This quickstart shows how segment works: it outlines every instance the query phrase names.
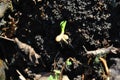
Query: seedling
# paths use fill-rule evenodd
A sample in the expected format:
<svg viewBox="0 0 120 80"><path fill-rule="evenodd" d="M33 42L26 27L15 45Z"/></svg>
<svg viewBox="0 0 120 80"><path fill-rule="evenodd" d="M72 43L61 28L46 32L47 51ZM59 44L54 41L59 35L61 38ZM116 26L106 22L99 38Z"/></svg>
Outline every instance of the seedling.
<svg viewBox="0 0 120 80"><path fill-rule="evenodd" d="M69 58L66 60L66 64L67 66L71 66L72 64L72 63Z"/></svg>
<svg viewBox="0 0 120 80"><path fill-rule="evenodd" d="M109 80L109 71L108 66L106 60L102 57L106 57L104 55L98 54L97 54L93 62L94 66L93 66L97 71L98 74L103 78L105 79L103 80ZM95 70L95 72L96 72L96 71Z"/></svg>
<svg viewBox="0 0 120 80"><path fill-rule="evenodd" d="M65 62L65 64L66 68L65 66L66 70L71 71L70 66L72 65L72 61L70 59L69 57Z"/></svg>
<svg viewBox="0 0 120 80"><path fill-rule="evenodd" d="M62 21L60 24L61 29L61 33L57 36L55 40L58 42L63 41L68 44L68 41L67 43L68 38L69 38L67 34L65 34L65 29L67 21Z"/></svg>
<svg viewBox="0 0 120 80"><path fill-rule="evenodd" d="M60 70L54 70L54 76L52 75L51 74L48 78L48 80L59 80L60 74L61 74Z"/></svg>

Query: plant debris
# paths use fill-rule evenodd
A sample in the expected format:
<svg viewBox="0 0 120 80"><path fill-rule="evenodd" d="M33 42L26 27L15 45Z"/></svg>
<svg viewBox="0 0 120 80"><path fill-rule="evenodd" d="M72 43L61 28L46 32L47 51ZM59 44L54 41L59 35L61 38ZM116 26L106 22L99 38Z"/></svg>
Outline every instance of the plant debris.
<svg viewBox="0 0 120 80"><path fill-rule="evenodd" d="M119 66L120 52L120 1L118 0L0 0L0 69L1 71L0 80L40 80L98 80L120 80L120 70ZM3 64L6 63L7 67Z"/></svg>
<svg viewBox="0 0 120 80"><path fill-rule="evenodd" d="M0 59L0 80L5 80L6 78L5 69L8 69L8 67L4 61Z"/></svg>
<svg viewBox="0 0 120 80"><path fill-rule="evenodd" d="M89 55L89 54L94 55L105 55L111 53L117 54L117 51L120 50L112 46L111 46L107 48L103 48L91 51L87 51L86 54Z"/></svg>
<svg viewBox="0 0 120 80"><path fill-rule="evenodd" d="M31 46L26 44L27 43L23 43L16 38L15 37L15 42L18 46L18 47L21 51L25 52L25 54L29 56L30 61L34 63L34 62L38 64L39 63L38 59L40 58L40 54L39 56Z"/></svg>

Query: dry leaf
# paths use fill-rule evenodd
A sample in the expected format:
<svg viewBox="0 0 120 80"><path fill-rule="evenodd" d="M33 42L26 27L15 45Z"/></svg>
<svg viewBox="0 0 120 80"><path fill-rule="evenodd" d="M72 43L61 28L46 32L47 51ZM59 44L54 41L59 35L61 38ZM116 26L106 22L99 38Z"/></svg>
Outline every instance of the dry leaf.
<svg viewBox="0 0 120 80"><path fill-rule="evenodd" d="M34 63L39 64L39 61L38 60L41 56L37 54L33 48L29 45L18 40L18 38L15 38L15 42L18 46L19 49L21 49L21 51L25 52L25 54L29 56L30 61Z"/></svg>
<svg viewBox="0 0 120 80"><path fill-rule="evenodd" d="M5 80L6 79L5 70L5 69L9 69L8 68L6 64L3 60L0 59L0 80Z"/></svg>

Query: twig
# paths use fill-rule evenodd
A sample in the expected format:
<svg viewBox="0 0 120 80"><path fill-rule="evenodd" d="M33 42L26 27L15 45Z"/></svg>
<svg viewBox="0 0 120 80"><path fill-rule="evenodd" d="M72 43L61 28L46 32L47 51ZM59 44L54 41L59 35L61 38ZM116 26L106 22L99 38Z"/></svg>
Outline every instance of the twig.
<svg viewBox="0 0 120 80"><path fill-rule="evenodd" d="M109 75L109 71L106 60L103 58L101 57L99 58L100 60L103 64L105 68L106 75Z"/></svg>
<svg viewBox="0 0 120 80"><path fill-rule="evenodd" d="M59 80L62 80L63 74L63 70L65 69L65 65L66 65L65 63L62 67Z"/></svg>
<svg viewBox="0 0 120 80"><path fill-rule="evenodd" d="M0 36L1 39L7 40L13 42L16 40L12 39L6 37Z"/></svg>
<svg viewBox="0 0 120 80"><path fill-rule="evenodd" d="M112 46L111 46L107 48L103 48L91 51L87 51L86 54L98 55L99 53L101 55L110 53L111 52L115 54L117 53L118 49Z"/></svg>
<svg viewBox="0 0 120 80"><path fill-rule="evenodd" d="M74 58L70 57L69 56L68 60L71 60L76 63L80 65L82 65L82 63L81 63Z"/></svg>
<svg viewBox="0 0 120 80"><path fill-rule="evenodd" d="M88 51L84 45L82 46L84 49L86 53Z"/></svg>
<svg viewBox="0 0 120 80"><path fill-rule="evenodd" d="M18 71L20 70L16 70L19 75L21 75L18 77L22 80L26 80L24 76Z"/></svg>

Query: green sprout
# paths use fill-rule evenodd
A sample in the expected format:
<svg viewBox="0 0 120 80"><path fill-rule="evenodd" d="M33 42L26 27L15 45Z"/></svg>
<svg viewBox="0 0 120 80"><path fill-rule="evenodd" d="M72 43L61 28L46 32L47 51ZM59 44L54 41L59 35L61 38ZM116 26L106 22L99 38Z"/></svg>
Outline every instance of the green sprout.
<svg viewBox="0 0 120 80"><path fill-rule="evenodd" d="M51 74L48 78L48 80L56 80Z"/></svg>
<svg viewBox="0 0 120 80"><path fill-rule="evenodd" d="M60 23L61 29L61 35L63 33L64 34L65 29L67 21L63 21Z"/></svg>
<svg viewBox="0 0 120 80"><path fill-rule="evenodd" d="M72 64L72 63L68 58L66 61L66 65L69 66L73 65Z"/></svg>
<svg viewBox="0 0 120 80"><path fill-rule="evenodd" d="M94 61L94 63L95 63L99 64L100 62L99 58L101 57L97 56L96 57Z"/></svg>
<svg viewBox="0 0 120 80"><path fill-rule="evenodd" d="M60 74L61 73L60 70L54 70L55 74Z"/></svg>
<svg viewBox="0 0 120 80"><path fill-rule="evenodd" d="M59 42L63 40L64 42L69 43L67 41L68 37L69 36L63 33L65 33L65 29L67 21L65 20L63 21L61 21L60 25L61 29L61 33L56 37L56 41Z"/></svg>
<svg viewBox="0 0 120 80"><path fill-rule="evenodd" d="M51 74L48 78L48 80L59 80L59 79L61 72L60 70L54 70L55 75L54 76L52 75Z"/></svg>

